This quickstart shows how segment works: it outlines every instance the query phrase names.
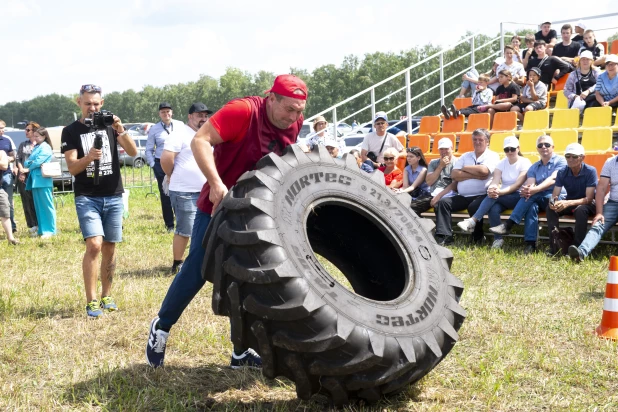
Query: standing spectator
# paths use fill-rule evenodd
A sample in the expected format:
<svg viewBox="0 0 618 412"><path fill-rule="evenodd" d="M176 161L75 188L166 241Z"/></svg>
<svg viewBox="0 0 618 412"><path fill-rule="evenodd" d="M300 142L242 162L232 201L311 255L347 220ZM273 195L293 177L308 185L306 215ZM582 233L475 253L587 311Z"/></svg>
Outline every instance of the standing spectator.
<svg viewBox="0 0 618 412"><path fill-rule="evenodd" d="M499 73L500 85L496 91L496 99L493 104L482 105L477 108L481 113L487 111L490 115L490 125L493 125L493 119L496 112L506 112L510 110L514 104L518 101L521 91L518 85L511 81L511 74L508 70L504 70Z"/></svg>
<svg viewBox="0 0 618 412"><path fill-rule="evenodd" d="M600 71L594 65L592 53L587 50L581 54L577 63L575 71L570 73L564 88L563 93L568 98L570 108L576 108L580 110L580 114L583 114L584 109L593 105L596 100L595 88Z"/></svg>
<svg viewBox="0 0 618 412"><path fill-rule="evenodd" d="M407 165L404 170L403 175L403 188L396 191L399 193L409 193L412 198L411 203L411 207L418 216L425 210L416 206L423 203L425 198L430 200L431 196L430 187L425 181L427 173L427 164L421 149L415 146L407 149L407 153L406 157Z"/></svg>
<svg viewBox="0 0 618 412"><path fill-rule="evenodd" d="M162 185L165 174L160 164L160 158L163 152L165 140L176 130L184 130L184 123L178 120L172 120L173 111L171 105L165 101L159 104L159 116L161 120L150 128L148 134L145 152L147 162L153 170L158 183L159 192L161 201L162 213L163 219L168 233L174 232L174 216L169 196L165 194Z"/></svg>
<svg viewBox="0 0 618 412"><path fill-rule="evenodd" d="M11 226L14 234L17 230L14 218L13 187L14 183L14 178L13 169L11 164L15 161L15 152L16 148L12 139L8 135L4 136L6 124L3 120L0 120L0 149L6 153L9 165L8 168L0 173L2 179L1 184L2 189L6 192L9 200L10 216Z"/></svg>
<svg viewBox="0 0 618 412"><path fill-rule="evenodd" d="M600 175L600 179L596 188L595 203L596 214L592 222L592 226L579 246L574 245L569 247L569 255L571 259L578 263L585 259L597 245L604 234L618 222L618 157L612 157L607 160L602 168ZM605 203L605 197L609 194L609 200Z"/></svg>
<svg viewBox="0 0 618 412"><path fill-rule="evenodd" d="M606 71L602 73L598 76L595 88L595 93L596 101L591 102L590 107L601 107L610 106L615 108L618 107L618 79L616 79L618 59L618 55L608 55L605 57L606 65Z"/></svg>
<svg viewBox="0 0 618 412"><path fill-rule="evenodd" d="M384 161L383 156L384 152L389 148L395 148L401 155L405 156L405 152L404 147L395 135L387 132L388 124L388 118L385 112L376 112L373 122L375 130L367 134L364 138L361 147L361 157L363 161L371 160L374 168L379 168Z"/></svg>
<svg viewBox="0 0 618 412"><path fill-rule="evenodd" d="M32 192L25 189L28 176L28 173L24 169L24 162L28 159L31 154L35 144L33 136L35 131L41 126L35 122L30 122L26 125L25 132L27 139L18 146L16 157L16 164L18 169L17 184L18 191L21 198L27 225L31 235L35 235L38 231L38 224Z"/></svg>
<svg viewBox="0 0 618 412"><path fill-rule="evenodd" d="M353 127L351 128L356 128L358 125L357 121L354 119L351 126Z"/></svg>
<svg viewBox="0 0 618 412"><path fill-rule="evenodd" d="M202 242L213 213L229 190L244 173L255 168L256 163L264 156L271 152L281 155L284 149L295 142L303 124L303 113L307 97L307 88L304 82L295 75L278 75L267 97L252 96L230 101L209 119L207 123L198 131L191 144L195 158L207 181L200 194L189 253L185 262L170 286L157 316L151 321L146 349L147 363L153 367L163 366L170 331L194 297L204 285L207 280L212 281L213 273L201 271L205 253ZM235 369L245 366L261 367L261 358L253 349L234 346L230 366ZM269 145L273 140L279 144Z"/></svg>
<svg viewBox="0 0 618 412"><path fill-rule="evenodd" d="M541 30L534 34L536 41L543 40L547 45L547 54L552 56L552 50L554 46L557 42L557 34L555 30L551 28L551 22L547 21L541 24Z"/></svg>
<svg viewBox="0 0 618 412"><path fill-rule="evenodd" d="M165 141L160 163L166 175L165 179L169 184L169 196L176 220L176 226L173 241L173 262L171 271L174 276L182 266L184 253L191 235L197 209L197 201L202 188L206 181L196 162L190 145L195 134L206 121L212 112L203 103L199 102L190 106L187 124L179 130L171 134Z"/></svg>
<svg viewBox="0 0 618 412"><path fill-rule="evenodd" d="M547 86L540 81L541 70L536 67L532 67L528 73L528 80L518 101L518 102L511 107L511 111L517 112L518 121L523 122L525 112L545 109L547 102Z"/></svg>
<svg viewBox="0 0 618 412"><path fill-rule="evenodd" d="M45 128L40 128L33 132L33 138L36 145L28 159L24 163L24 169L28 174L28 179L26 183L26 190L31 191L34 202L37 219L39 223L37 233L42 239L50 238L56 234L56 214L53 197L53 178L43 176L41 168L43 164L51 162L54 157L52 143L49 134Z"/></svg>
<svg viewBox="0 0 618 412"><path fill-rule="evenodd" d="M566 146L565 155L567 166L558 172L549 207L546 211L548 228L551 234L555 228L559 228L559 216L574 215L575 221L574 243L577 247L582 243L587 231L588 217L595 214L596 208L593 204L595 189L597 185L597 172L595 168L584 163L585 153L584 147L576 142ZM563 187L566 192L566 200L559 200ZM549 251L552 256L560 251L553 249L553 242Z"/></svg>
<svg viewBox="0 0 618 412"><path fill-rule="evenodd" d="M594 32L591 30L586 30L584 33L584 41L579 51L580 56L583 51L589 51L592 53L594 62L596 66L601 66L605 63L603 57L605 54L604 45L597 42Z"/></svg>
<svg viewBox="0 0 618 412"><path fill-rule="evenodd" d="M526 178L527 172L531 165L531 161L522 156L519 150L519 140L514 136L509 136L504 139L503 147L506 157L497 164L493 174L493 178L487 190L487 195L483 200L473 216L458 223L459 228L467 232L473 232L476 224L482 220L486 213L489 217L490 227L498 226L501 221L501 213L505 210L514 208L520 199L520 189ZM501 249L504 243L502 235L498 234L494 234L494 241L492 245L492 249Z"/></svg>
<svg viewBox="0 0 618 412"><path fill-rule="evenodd" d="M453 243L452 222L452 213L467 208L470 215L474 214L480 205L491 181L494 170L500 160L498 154L488 149L489 145L489 132L485 129L476 129L472 135L474 150L463 154L455 163L451 175L453 181L457 183L457 195L440 199L435 205L436 223L436 239L439 244L446 245ZM476 244L483 241L483 235L482 222L474 228L473 240Z"/></svg>
<svg viewBox="0 0 618 412"><path fill-rule="evenodd" d="M579 51L581 47L580 43L571 39L572 33L572 28L570 24L564 24L561 29L561 34L562 42L556 44L553 51L552 55L561 59L566 62L571 63L574 67L574 59L579 55Z"/></svg>
<svg viewBox="0 0 618 412"><path fill-rule="evenodd" d="M514 35L511 39L511 47L512 47L514 51L513 60L515 61L523 64L522 50L520 48L521 44L521 40L520 36L516 35Z"/></svg>
<svg viewBox="0 0 618 412"><path fill-rule="evenodd" d="M101 87L90 84L81 87L78 97L76 101L81 111L81 118L62 129L61 145L69 171L74 177L75 207L86 249L83 259L82 266L87 301L86 310L88 317L95 318L103 315L103 311L114 311L118 309L111 295L111 289L116 266L115 245L122 241L123 189L118 152L118 143L130 157L137 154L135 143L123 126L119 118L114 115L112 125L104 130L102 149L96 149L93 145L96 133L84 123L86 118L91 118L92 114L101 110L103 103ZM97 300L98 256L101 255L100 271L102 288L101 301ZM99 184L94 184L95 160L99 160Z"/></svg>
<svg viewBox="0 0 618 412"><path fill-rule="evenodd" d="M504 63L498 66L497 71L499 73L503 70L507 70L511 73L513 81L519 86L524 86L526 78L526 73L524 68L522 64L514 60L515 52L512 46L507 45L504 49L504 53L505 59Z"/></svg>
<svg viewBox="0 0 618 412"><path fill-rule="evenodd" d="M584 33L587 28L587 26L584 21L580 19L575 25L575 31L576 35L571 39L575 42L581 43L579 44L583 46L584 41L583 37Z"/></svg>
<svg viewBox="0 0 618 412"><path fill-rule="evenodd" d="M397 189L401 187L403 183L403 174L401 170L396 166L396 160L399 154L395 148L390 147L383 152L384 166L377 168L384 173L385 182L386 186L392 189Z"/></svg>
<svg viewBox="0 0 618 412"><path fill-rule="evenodd" d="M0 222L5 233L7 237L8 243L11 245L16 245L20 242L14 237L10 221L10 209L9 204L8 195L4 189L0 185ZM0 150L0 171L6 171L9 167L8 155L4 151Z"/></svg>
<svg viewBox="0 0 618 412"><path fill-rule="evenodd" d="M456 118L460 115L468 116L480 112L478 108L481 106L485 106L492 103L493 91L488 86L489 77L485 74L482 74L478 79L478 83L475 88L472 98L472 105L460 110L457 109L454 104L451 104L450 113L448 108L444 105L441 106L441 111L445 118L448 119L452 116Z"/></svg>
<svg viewBox="0 0 618 412"><path fill-rule="evenodd" d="M561 77L569 73L572 69L571 65L557 57L548 55L546 52L546 44L543 40L535 41L534 48L538 56L529 60L526 70L528 71L533 67L538 67L541 71L541 80L547 87L549 90L551 83L555 84Z"/></svg>
<svg viewBox="0 0 618 412"><path fill-rule="evenodd" d="M533 34L526 34L525 39L526 49L522 51L522 65L526 68L530 59L538 57L534 48L535 38Z"/></svg>
<svg viewBox="0 0 618 412"><path fill-rule="evenodd" d="M489 228L490 232L500 235L508 234L514 225L518 224L521 220L525 218L524 228L525 254L535 253L538 233L538 212L546 210L553 191L557 174L562 168L566 167L566 160L561 156L555 154L553 140L550 136L542 135L537 140L537 149L540 155L541 159L529 168L526 181L520 190L520 198L511 215L505 223Z"/></svg>

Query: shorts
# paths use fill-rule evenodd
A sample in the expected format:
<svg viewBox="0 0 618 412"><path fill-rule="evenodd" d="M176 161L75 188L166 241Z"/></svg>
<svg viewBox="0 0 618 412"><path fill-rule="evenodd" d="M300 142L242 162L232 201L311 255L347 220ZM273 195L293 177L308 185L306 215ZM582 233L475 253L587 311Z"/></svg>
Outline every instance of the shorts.
<svg viewBox="0 0 618 412"><path fill-rule="evenodd" d="M180 236L190 238L191 236L197 209L197 201L201 192L179 192L170 190L169 195L171 203L176 219L176 228L174 233Z"/></svg>
<svg viewBox="0 0 618 412"><path fill-rule="evenodd" d="M122 195L118 195L102 197L89 197L84 195L75 197L76 210L83 238L86 239L98 236L102 236L104 241L114 243L122 242L122 222L124 209Z"/></svg>
<svg viewBox="0 0 618 412"><path fill-rule="evenodd" d="M7 192L0 188L0 218L9 218L10 216L10 206Z"/></svg>
<svg viewBox="0 0 618 412"><path fill-rule="evenodd" d="M537 102L525 103L519 103L513 106L516 106L520 108L521 112L524 112L526 107L528 106L532 106L533 108L533 110L540 110L545 108L545 105L540 102L536 101Z"/></svg>

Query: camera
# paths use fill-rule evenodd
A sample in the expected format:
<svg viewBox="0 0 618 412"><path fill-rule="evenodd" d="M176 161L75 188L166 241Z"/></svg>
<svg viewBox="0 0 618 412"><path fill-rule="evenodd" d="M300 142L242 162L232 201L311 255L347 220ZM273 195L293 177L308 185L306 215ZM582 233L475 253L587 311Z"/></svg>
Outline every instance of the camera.
<svg viewBox="0 0 618 412"><path fill-rule="evenodd" d="M96 130L103 130L112 125L114 121L113 116L115 115L109 111L101 110L103 111L93 113L91 118L84 119L84 124L87 126Z"/></svg>

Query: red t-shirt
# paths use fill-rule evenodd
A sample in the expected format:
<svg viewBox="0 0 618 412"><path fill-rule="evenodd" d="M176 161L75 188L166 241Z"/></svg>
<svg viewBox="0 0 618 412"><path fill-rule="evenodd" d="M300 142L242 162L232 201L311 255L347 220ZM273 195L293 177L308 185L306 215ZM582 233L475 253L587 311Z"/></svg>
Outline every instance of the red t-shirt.
<svg viewBox="0 0 618 412"><path fill-rule="evenodd" d="M385 179L385 183L387 187L388 186L394 181L403 181L403 175L402 171L395 167L389 174L384 174ZM386 167L381 167L378 169L384 172L385 168Z"/></svg>
<svg viewBox="0 0 618 412"><path fill-rule="evenodd" d="M245 136L250 123L251 115L251 108L245 99L237 99L229 102L220 110L210 117L209 121L221 137L223 141L232 141L236 142L242 140Z"/></svg>

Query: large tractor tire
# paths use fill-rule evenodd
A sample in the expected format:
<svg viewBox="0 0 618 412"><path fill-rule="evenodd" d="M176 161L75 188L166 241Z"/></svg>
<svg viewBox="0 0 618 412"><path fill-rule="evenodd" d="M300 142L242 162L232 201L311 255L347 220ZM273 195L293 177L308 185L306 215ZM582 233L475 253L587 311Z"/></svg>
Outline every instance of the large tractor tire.
<svg viewBox="0 0 618 412"><path fill-rule="evenodd" d="M458 331L465 317L465 310L458 304L463 288L462 282L449 272L453 254L448 249L438 246L431 235L432 221L418 217L409 206L410 198L408 194L396 195L385 186L382 172L368 174L360 170L353 156L346 154L342 160L332 158L322 146L307 154L292 144L281 157L271 153L261 159L254 170L244 174L226 196L210 224L204 240L206 252L203 268L204 278L213 282L213 309L216 314L231 317L231 340L238 347L253 347L262 357L264 375L269 378L284 376L295 382L298 398L307 399L317 392L326 393L337 406L358 398L372 402L387 394L396 393L424 376L446 356L458 339ZM345 275L353 291L340 284L321 264L316 254L328 260Z"/></svg>

